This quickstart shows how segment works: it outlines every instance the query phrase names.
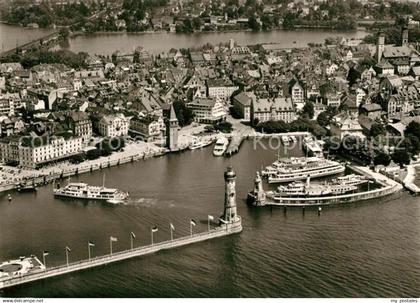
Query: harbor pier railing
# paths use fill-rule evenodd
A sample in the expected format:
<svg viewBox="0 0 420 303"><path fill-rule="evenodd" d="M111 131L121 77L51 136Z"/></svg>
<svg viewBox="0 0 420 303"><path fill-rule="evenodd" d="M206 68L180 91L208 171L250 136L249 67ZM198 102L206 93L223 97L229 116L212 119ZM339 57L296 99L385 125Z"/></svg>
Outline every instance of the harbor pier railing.
<svg viewBox="0 0 420 303"><path fill-rule="evenodd" d="M224 224L208 231L190 235L150 245L138 247L93 258L63 265L56 267L48 268L43 271L38 271L33 273L25 274L0 281L0 289L11 287L22 284L44 279L91 268L136 257L154 253L163 250L175 248L186 245L211 239L221 237L240 232L242 229L241 220L237 222Z"/></svg>

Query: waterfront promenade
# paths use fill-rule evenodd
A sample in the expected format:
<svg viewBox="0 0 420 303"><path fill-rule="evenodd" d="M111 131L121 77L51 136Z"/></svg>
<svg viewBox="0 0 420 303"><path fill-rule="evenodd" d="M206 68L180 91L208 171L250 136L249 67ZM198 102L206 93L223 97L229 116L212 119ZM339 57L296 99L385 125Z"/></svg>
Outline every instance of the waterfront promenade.
<svg viewBox="0 0 420 303"><path fill-rule="evenodd" d="M0 173L0 192L16 189L19 184L44 184L60 178L70 177L71 176L103 169L109 167L162 155L166 153L166 149L157 146L151 143L137 142L139 143L131 143L126 145L123 152L115 152L108 157L103 157L93 160L87 160L78 164L72 164L68 162L64 162L46 167L37 170L33 169L22 169L6 166L5 165Z"/></svg>
<svg viewBox="0 0 420 303"><path fill-rule="evenodd" d="M104 265L115 262L121 261L132 258L146 255L158 252L159 251L175 248L228 235L241 232L242 228L241 221L237 222L224 224L208 231L158 243L150 245L135 248L89 259L63 265L58 267L48 268L43 272L24 275L6 280L0 282L0 289L6 288L22 284L79 271Z"/></svg>
<svg viewBox="0 0 420 303"><path fill-rule="evenodd" d="M413 165L408 165L407 168L407 174L405 178L404 179L403 183L405 187L406 188L410 191L416 195L420 195L420 187L415 184L416 172L416 168L419 167L420 167L420 164L415 164Z"/></svg>

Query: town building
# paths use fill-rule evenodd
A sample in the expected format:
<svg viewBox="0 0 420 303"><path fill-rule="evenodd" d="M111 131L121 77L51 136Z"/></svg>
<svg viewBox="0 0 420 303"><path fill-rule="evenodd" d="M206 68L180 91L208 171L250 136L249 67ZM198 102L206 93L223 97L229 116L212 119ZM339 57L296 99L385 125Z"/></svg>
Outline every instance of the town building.
<svg viewBox="0 0 420 303"><path fill-rule="evenodd" d="M38 136L15 137L10 140L7 140L0 142L1 157L2 162L7 163L13 162L24 168L36 168L51 162L62 160L81 153L83 146L83 141L81 137L74 137L68 134L64 134L59 136L48 136L36 137Z"/></svg>
<svg viewBox="0 0 420 303"><path fill-rule="evenodd" d="M148 142L153 142L161 140L165 135L165 129L166 129L164 121L162 117L154 116L148 116L146 117L135 117L130 120L130 126L129 131L137 137L139 136L143 141Z"/></svg>
<svg viewBox="0 0 420 303"><path fill-rule="evenodd" d="M225 120L227 113L226 107L222 101L218 98L197 98L191 102L186 105L193 111L195 118L194 116L195 121L202 123L206 123L213 124Z"/></svg>
<svg viewBox="0 0 420 303"><path fill-rule="evenodd" d="M257 119L259 122L274 121L283 121L289 123L297 119L296 110L292 101L291 98L279 97L273 99L265 98L256 99L252 101L251 116L252 121Z"/></svg>
<svg viewBox="0 0 420 303"><path fill-rule="evenodd" d="M250 121L251 119L251 107L253 100L256 100L256 95L252 92L242 92L234 96L232 100L233 106L235 106L240 110L242 117L243 121Z"/></svg>
<svg viewBox="0 0 420 303"><path fill-rule="evenodd" d="M291 97L292 102L296 105L297 109L302 109L306 101L306 87L303 82L295 78L293 78L289 83L289 93Z"/></svg>
<svg viewBox="0 0 420 303"><path fill-rule="evenodd" d="M113 114L111 115L106 115L101 118L98 125L98 129L100 134L105 137L114 137L125 136L128 134L130 119L126 117L122 114Z"/></svg>
<svg viewBox="0 0 420 303"><path fill-rule="evenodd" d="M207 81L207 83L208 97L213 98L218 98L222 100L229 100L229 99L233 94L233 93L239 89L239 87L234 85L231 80L225 79L211 79Z"/></svg>
<svg viewBox="0 0 420 303"><path fill-rule="evenodd" d="M83 143L88 143L90 140L92 136L92 122L87 114L83 112L77 111L75 112L70 112L67 116L67 122L74 135L77 137L81 137L83 141Z"/></svg>
<svg viewBox="0 0 420 303"><path fill-rule="evenodd" d="M332 135L337 137L341 140L346 136L351 136L364 137L363 133L363 129L358 120L357 115L351 113L345 112L337 115L333 117L330 130Z"/></svg>

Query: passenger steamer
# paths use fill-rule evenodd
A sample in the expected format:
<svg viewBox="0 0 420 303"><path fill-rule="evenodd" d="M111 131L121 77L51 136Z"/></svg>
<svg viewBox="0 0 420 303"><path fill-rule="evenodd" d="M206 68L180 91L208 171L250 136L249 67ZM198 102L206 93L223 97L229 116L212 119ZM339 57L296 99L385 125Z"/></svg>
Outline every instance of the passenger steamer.
<svg viewBox="0 0 420 303"><path fill-rule="evenodd" d="M223 155L227 149L229 144L229 140L226 137L222 136L218 138L215 144L213 151L213 155L216 156L223 156Z"/></svg>
<svg viewBox="0 0 420 303"><path fill-rule="evenodd" d="M122 203L128 198L129 194L120 190L112 188L107 188L103 186L91 186L85 183L69 183L65 187L61 188L54 189L54 195L60 197L73 198L78 199L101 200L111 203L117 204Z"/></svg>
<svg viewBox="0 0 420 303"><path fill-rule="evenodd" d="M363 176L352 174L332 180L331 182L326 182L322 184L310 184L310 178L307 179L306 183L300 181L296 181L289 184L285 186L280 186L274 191L269 191L266 193L267 197L272 199L277 200L284 197L316 197L329 196L340 195L348 193L357 191L359 185L370 182Z"/></svg>
<svg viewBox="0 0 420 303"><path fill-rule="evenodd" d="M342 173L345 171L345 167L338 162L316 157L307 158L303 157L299 158L281 159L276 161L271 165L267 167L262 171L262 175L268 178L268 183L282 183L303 180L309 177L314 178L328 176Z"/></svg>

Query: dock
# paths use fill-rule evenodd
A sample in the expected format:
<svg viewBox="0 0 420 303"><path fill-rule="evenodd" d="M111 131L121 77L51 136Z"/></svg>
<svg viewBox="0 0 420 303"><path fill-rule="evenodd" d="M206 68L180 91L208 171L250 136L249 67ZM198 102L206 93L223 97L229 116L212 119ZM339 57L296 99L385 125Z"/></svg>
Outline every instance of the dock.
<svg viewBox="0 0 420 303"><path fill-rule="evenodd" d="M191 231L190 235L177 238L173 238L171 233L171 240L158 243L153 243L153 233L155 228L151 229L152 237L151 245L144 246L133 248L119 252L112 253L112 244L109 254L72 263L68 263L57 267L47 268L39 261L40 264L38 270L19 271L22 267L10 262L11 265L17 267L9 271L7 276L0 276L0 289L7 288L22 284L71 273L133 258L155 253L159 251L171 249L216 238L222 237L242 232L242 218L237 214L236 201L236 174L230 166L224 173L225 185L225 197L223 214L219 219L219 225L214 228L210 228L210 217L209 215L208 231L195 234ZM34 255L31 258L38 260Z"/></svg>
<svg viewBox="0 0 420 303"><path fill-rule="evenodd" d="M415 184L416 171L416 167L420 166L420 165L408 165L407 168L407 175L403 182L405 188L411 192L415 195L420 195L420 187Z"/></svg>
<svg viewBox="0 0 420 303"><path fill-rule="evenodd" d="M224 155L228 157L231 156L239 151L240 146L244 140L245 139L243 136L239 135L240 136L234 136L232 137L229 145Z"/></svg>
<svg viewBox="0 0 420 303"><path fill-rule="evenodd" d="M361 166L349 166L349 168L356 172L369 178L375 180L375 182L381 185L381 188L355 193L330 196L308 197L302 197L296 198L290 197L286 197L276 200L268 198L262 187L261 178L258 174L255 180L255 185L253 190L248 195L248 202L257 207L266 206L304 207L309 206L318 206L344 204L355 202L364 201L377 198L389 196L402 190L403 186L397 182L379 173L373 171L368 168Z"/></svg>

